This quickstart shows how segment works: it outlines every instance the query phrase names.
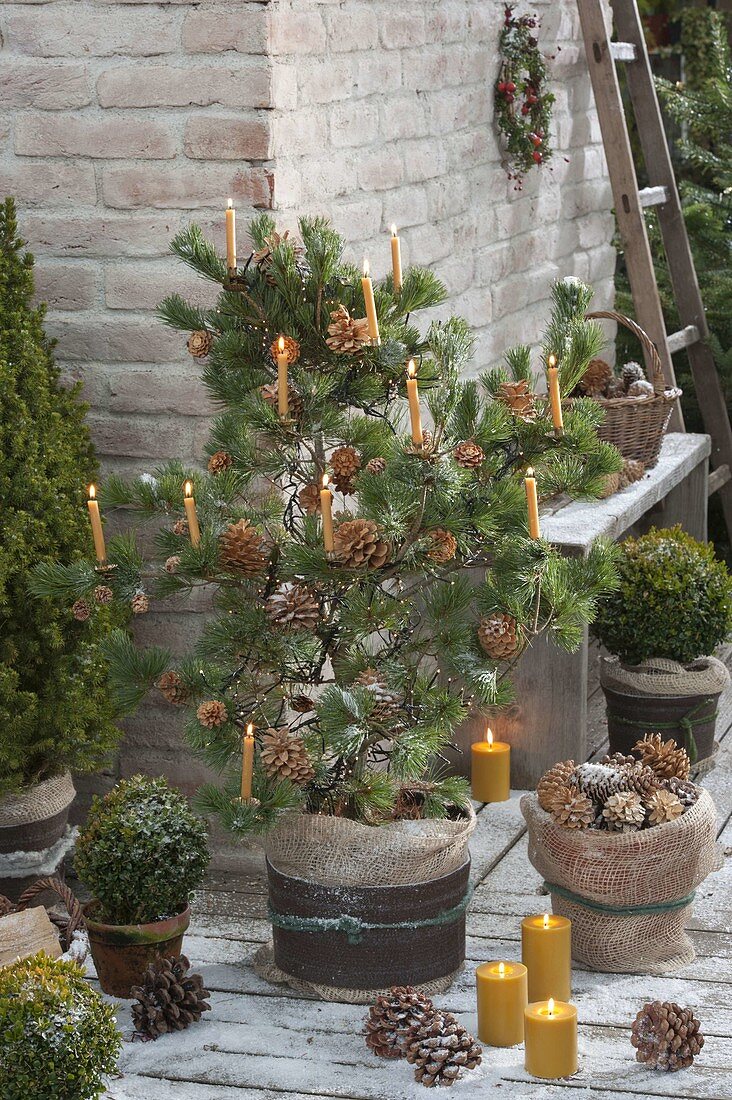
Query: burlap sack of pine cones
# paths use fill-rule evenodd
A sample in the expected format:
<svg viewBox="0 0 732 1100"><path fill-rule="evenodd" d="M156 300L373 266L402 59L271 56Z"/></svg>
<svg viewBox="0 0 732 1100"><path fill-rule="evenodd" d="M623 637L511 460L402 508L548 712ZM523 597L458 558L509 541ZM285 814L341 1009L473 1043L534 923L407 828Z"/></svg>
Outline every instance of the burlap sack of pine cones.
<svg viewBox="0 0 732 1100"><path fill-rule="evenodd" d="M705 878L722 866L721 850L716 841L716 810L709 792L702 791L698 800L673 822L635 831L615 833L588 829L566 829L539 806L537 795L524 795L520 805L529 829L529 860L544 879L551 894L553 912L572 920L572 958L591 969L606 972L665 974L690 963L696 954L685 929L692 912L694 891Z"/></svg>

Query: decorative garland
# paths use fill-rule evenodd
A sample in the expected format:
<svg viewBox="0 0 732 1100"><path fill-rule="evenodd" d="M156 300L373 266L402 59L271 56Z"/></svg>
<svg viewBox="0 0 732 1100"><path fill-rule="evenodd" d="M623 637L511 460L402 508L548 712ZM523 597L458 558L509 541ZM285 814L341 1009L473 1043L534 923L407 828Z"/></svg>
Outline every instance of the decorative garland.
<svg viewBox="0 0 732 1100"><path fill-rule="evenodd" d="M504 13L504 26L500 36L499 47L502 63L495 89L495 106L499 130L505 138L509 179L515 180L517 190L522 188L524 174L534 167L545 163L552 157L552 150L548 143L548 134L555 95L545 89L547 74L545 60L539 49L536 33L541 21L537 15L514 16L514 5L506 5Z"/></svg>

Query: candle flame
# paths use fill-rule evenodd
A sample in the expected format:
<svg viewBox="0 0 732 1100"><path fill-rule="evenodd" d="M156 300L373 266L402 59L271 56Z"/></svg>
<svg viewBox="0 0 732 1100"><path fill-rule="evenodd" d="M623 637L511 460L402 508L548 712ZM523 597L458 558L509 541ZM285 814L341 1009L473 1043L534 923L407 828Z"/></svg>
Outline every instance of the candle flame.
<svg viewBox="0 0 732 1100"><path fill-rule="evenodd" d="M363 273L364 277L368 277L370 272L370 267L369 262L367 257L364 257L363 262Z"/></svg>
<svg viewBox="0 0 732 1100"><path fill-rule="evenodd" d="M486 739L490 747L493 747L494 739L492 731L490 727L488 727L486 733Z"/></svg>
<svg viewBox="0 0 732 1100"><path fill-rule="evenodd" d="M553 998L549 998L548 1003L548 1013L551 1017L554 1013L555 1003Z"/></svg>
<svg viewBox="0 0 732 1100"><path fill-rule="evenodd" d="M94 484L90 484L88 490L88 495L90 500L94 500L96 497L96 488Z"/></svg>
<svg viewBox="0 0 732 1100"><path fill-rule="evenodd" d="M503 978L505 975L505 964L502 962L500 962L498 968L498 972L500 977Z"/></svg>
<svg viewBox="0 0 732 1100"><path fill-rule="evenodd" d="M416 367L414 359L409 359L407 367L407 372L409 377L413 379L416 374Z"/></svg>
<svg viewBox="0 0 732 1100"><path fill-rule="evenodd" d="M280 336L278 340L278 349L280 353L284 352L285 348L285 340L284 336Z"/></svg>
<svg viewBox="0 0 732 1100"><path fill-rule="evenodd" d="M227 205L228 209L232 209L233 207L233 201L231 197L228 200Z"/></svg>
<svg viewBox="0 0 732 1100"><path fill-rule="evenodd" d="M552 368L556 367L557 361L555 354L550 354L548 358L548 367Z"/></svg>
<svg viewBox="0 0 732 1100"><path fill-rule="evenodd" d="M397 235L397 228L396 224L392 224L391 227L391 233L392 237L396 237Z"/></svg>
<svg viewBox="0 0 732 1100"><path fill-rule="evenodd" d="M247 724L246 731L246 735L249 739L253 736L254 728L254 724L251 722Z"/></svg>
<svg viewBox="0 0 732 1100"><path fill-rule="evenodd" d="M191 480L187 480L184 484L184 497L191 497L193 488Z"/></svg>
<svg viewBox="0 0 732 1100"><path fill-rule="evenodd" d="M530 478L534 477L534 471L533 467L528 467L526 471L526 476Z"/></svg>
<svg viewBox="0 0 732 1100"><path fill-rule="evenodd" d="M325 474L324 473L322 480L322 485L323 489L324 489L328 488L329 482L329 475Z"/></svg>
<svg viewBox="0 0 732 1100"><path fill-rule="evenodd" d="M550 918L548 913L545 913L543 917L543 925L545 929L549 927L550 922Z"/></svg>

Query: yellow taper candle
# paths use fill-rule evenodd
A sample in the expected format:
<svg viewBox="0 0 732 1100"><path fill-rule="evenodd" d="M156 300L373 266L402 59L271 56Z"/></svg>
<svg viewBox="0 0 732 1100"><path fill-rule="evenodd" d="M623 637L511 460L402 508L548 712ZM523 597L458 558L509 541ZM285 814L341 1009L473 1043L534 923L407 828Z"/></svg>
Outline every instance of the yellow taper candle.
<svg viewBox="0 0 732 1100"><path fill-rule="evenodd" d="M412 440L414 444L419 445L423 444L423 432L421 420L421 413L419 401L418 386L418 382L416 376L416 367L414 359L410 359L407 366L407 393L410 413L411 431Z"/></svg>
<svg viewBox="0 0 732 1100"><path fill-rule="evenodd" d="M526 967L522 963L499 962L488 962L476 967L478 1019L478 1036L481 1042L497 1047L510 1047L524 1042L524 1011L528 1003Z"/></svg>
<svg viewBox="0 0 732 1100"><path fill-rule="evenodd" d="M372 345L378 345L380 341L379 329L374 297L372 280L369 275L369 265L368 260L364 257L363 270L362 287L369 330Z"/></svg>
<svg viewBox="0 0 732 1100"><path fill-rule="evenodd" d="M537 489L533 468L529 467L526 474L525 483L528 511L528 521L530 537L536 539L540 538L540 531Z"/></svg>
<svg viewBox="0 0 732 1100"><path fill-rule="evenodd" d="M334 548L334 535L332 513L332 493L328 487L329 479L328 475L323 475L322 486L320 493L324 548L327 554L333 552Z"/></svg>
<svg viewBox="0 0 732 1100"><path fill-rule="evenodd" d="M88 491L88 499L87 503L91 524L96 557L99 563L105 563L107 559L106 548L98 502L96 498L96 486L90 483Z"/></svg>
<svg viewBox="0 0 732 1100"><path fill-rule="evenodd" d="M568 1000L571 995L571 921L567 918L553 914L546 914L526 917L522 922L522 960L528 971L528 993L530 1002L547 1000L549 996L554 995L561 1000Z"/></svg>
<svg viewBox="0 0 732 1100"><path fill-rule="evenodd" d="M551 999L529 1004L524 1011L525 1023L525 1069L531 1075L538 1078L555 1079L572 1076L578 1068L577 1031L577 1010L574 1005Z"/></svg>
<svg viewBox="0 0 732 1100"><path fill-rule="evenodd" d="M278 353L277 357L278 371L278 412L281 418L286 418L288 414L288 356L285 350L285 339L281 335L278 340Z"/></svg>
<svg viewBox="0 0 732 1100"><path fill-rule="evenodd" d="M226 213L226 239L227 261L227 267L230 273L235 272L237 264L236 245L236 235L235 212L231 198L229 198Z"/></svg>
<svg viewBox="0 0 732 1100"><path fill-rule="evenodd" d="M189 531L191 543L195 548L200 544L200 530L197 515L195 500L193 496L193 486L191 481L184 482L184 505Z"/></svg>
<svg viewBox="0 0 732 1100"><path fill-rule="evenodd" d="M485 740L473 743L471 747L471 774L472 796L475 801L487 803L504 801L510 799L510 745L504 742L494 741L492 731L487 729Z"/></svg>
<svg viewBox="0 0 732 1100"><path fill-rule="evenodd" d="M391 252L392 260L393 282L395 292L400 292L402 285L402 273L401 256L400 239L398 235L396 225L391 225Z"/></svg>
<svg viewBox="0 0 732 1100"><path fill-rule="evenodd" d="M246 731L242 739L242 766L241 789L241 797L242 801L250 801L252 793L252 783L254 751L255 740L253 735L254 733L254 725L250 723L246 726Z"/></svg>
<svg viewBox="0 0 732 1100"><path fill-rule="evenodd" d="M556 357L552 354L550 354L547 361L547 371L548 389L554 427L557 434L563 433L563 416L559 383L559 372Z"/></svg>

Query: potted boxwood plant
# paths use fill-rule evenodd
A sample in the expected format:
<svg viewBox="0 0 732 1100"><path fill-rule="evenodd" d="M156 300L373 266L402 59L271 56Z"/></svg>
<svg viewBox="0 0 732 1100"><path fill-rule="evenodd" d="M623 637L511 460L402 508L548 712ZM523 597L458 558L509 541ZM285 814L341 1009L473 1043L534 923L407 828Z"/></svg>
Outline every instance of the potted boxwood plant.
<svg viewBox="0 0 732 1100"><path fill-rule="evenodd" d="M593 630L600 641L613 656L601 659L601 682L606 699L610 750L625 753L647 733L659 732L685 748L692 763L700 763L712 756L718 700L730 677L726 668L712 653L727 638L732 627L732 579L724 562L716 558L712 544L700 543L678 526L670 529L652 529L644 536L623 541L619 566L619 588L601 602Z"/></svg>
<svg viewBox="0 0 732 1100"><path fill-rule="evenodd" d="M0 1096L6 1100L94 1100L105 1091L104 1078L114 1072L121 1044L121 1037L116 1027L114 1010L88 982L82 969L75 963L50 958L41 953L0 969Z"/></svg>
<svg viewBox="0 0 732 1100"><path fill-rule="evenodd" d="M119 784L102 799L95 798L86 824L77 843L75 865L80 877L94 897L85 909L90 946L102 990L114 996L129 997L131 987L139 982L148 963L157 955L179 955L183 937L190 920L189 895L201 882L209 859L205 823L192 812L183 796L163 779L135 776Z"/></svg>

